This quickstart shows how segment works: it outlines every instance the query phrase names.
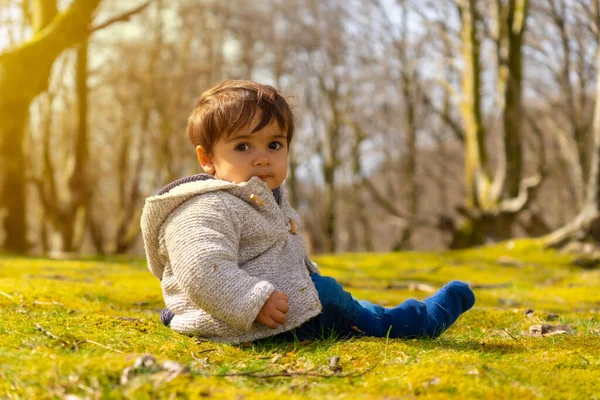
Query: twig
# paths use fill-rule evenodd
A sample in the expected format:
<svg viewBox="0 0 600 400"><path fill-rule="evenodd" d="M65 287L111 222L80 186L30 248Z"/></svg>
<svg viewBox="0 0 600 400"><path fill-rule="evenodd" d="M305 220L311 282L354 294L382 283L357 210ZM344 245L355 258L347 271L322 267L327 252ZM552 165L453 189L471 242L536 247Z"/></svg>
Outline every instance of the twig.
<svg viewBox="0 0 600 400"><path fill-rule="evenodd" d="M52 302L44 302L35 300L33 303L33 304L40 305L55 305L63 307L65 306L62 303L54 301Z"/></svg>
<svg viewBox="0 0 600 400"><path fill-rule="evenodd" d="M471 284L469 285L471 289L491 289L504 288L509 287L513 285L512 283L502 283L500 284Z"/></svg>
<svg viewBox="0 0 600 400"><path fill-rule="evenodd" d="M55 339L63 341L58 336L47 330L40 325L36 323L35 326L36 328L45 334Z"/></svg>
<svg viewBox="0 0 600 400"><path fill-rule="evenodd" d="M108 20L98 25L91 28L90 33L104 28L113 24L112 23L129 21L130 17L141 12L149 5L154 1L150 0L133 9L123 13Z"/></svg>
<svg viewBox="0 0 600 400"><path fill-rule="evenodd" d="M45 334L56 340L62 341L63 345L69 346L69 342L68 342L42 327L42 326L36 323L35 326L36 328Z"/></svg>
<svg viewBox="0 0 600 400"><path fill-rule="evenodd" d="M203 350L198 352L198 354L210 352L217 350L213 348L212 348L210 349ZM191 354L194 359L198 361L201 361L201 359L196 356L192 350L191 353Z"/></svg>
<svg viewBox="0 0 600 400"><path fill-rule="evenodd" d="M2 295L12 300L14 300L14 297L10 295L9 294L2 291L0 291L0 295Z"/></svg>
<svg viewBox="0 0 600 400"><path fill-rule="evenodd" d="M262 378L285 377L303 376L318 377L334 377L339 378L356 377L364 375L373 370L377 366L377 362L373 366L363 371L344 374L340 374L336 373L332 374L323 374L308 372L286 372L267 374L255 374L265 369L241 373L231 373L221 374L207 375L210 376L220 377L237 376L243 376L255 378Z"/></svg>
<svg viewBox="0 0 600 400"><path fill-rule="evenodd" d="M514 336L505 328L502 329L512 338L517 341L519 341L519 339Z"/></svg>
<svg viewBox="0 0 600 400"><path fill-rule="evenodd" d="M42 332L47 335L54 339L61 341L63 344L67 345L71 344L69 342L63 339L44 328L40 325L35 323L35 327ZM118 353L123 353L122 351L115 349L91 340L86 340L84 341L79 343L88 343L93 344ZM76 343L76 342L72 344L75 346L76 350L78 350L78 343Z"/></svg>
<svg viewBox="0 0 600 400"><path fill-rule="evenodd" d="M91 394L95 394L94 390L93 389L80 383L76 386L83 390Z"/></svg>
<svg viewBox="0 0 600 400"><path fill-rule="evenodd" d="M349 287L361 289L382 290L402 290L419 291L427 293L434 293L438 290L434 287L425 283L416 282L402 283L394 284L390 283L382 287L381 286L369 285L368 282L364 285L358 284L352 282L344 281L340 281L340 284L345 287Z"/></svg>
<svg viewBox="0 0 600 400"><path fill-rule="evenodd" d="M109 350L119 353L123 354L123 352L119 350L111 348L112 347L107 346L91 340L86 340L85 343L87 343L94 344Z"/></svg>

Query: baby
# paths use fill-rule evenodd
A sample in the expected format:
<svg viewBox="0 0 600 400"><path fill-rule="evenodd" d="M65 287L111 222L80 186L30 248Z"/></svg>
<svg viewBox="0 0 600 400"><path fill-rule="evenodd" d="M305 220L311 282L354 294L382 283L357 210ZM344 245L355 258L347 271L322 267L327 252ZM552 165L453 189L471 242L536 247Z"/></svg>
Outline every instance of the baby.
<svg viewBox="0 0 600 400"><path fill-rule="evenodd" d="M222 342L238 343L271 337L287 340L308 340L324 335L406 338L438 336L475 303L475 296L466 283L453 280L424 302L410 299L393 308L386 308L363 301L357 301L332 278L320 275L317 267L306 255L297 212L289 204L284 182L287 173L289 152L294 133L293 115L285 99L275 88L250 81L235 80L221 83L202 94L188 120L187 134L196 149L197 157L205 173L177 180L146 200L142 217L142 230L149 270L160 279L166 307L161 314L162 322L177 332Z"/></svg>

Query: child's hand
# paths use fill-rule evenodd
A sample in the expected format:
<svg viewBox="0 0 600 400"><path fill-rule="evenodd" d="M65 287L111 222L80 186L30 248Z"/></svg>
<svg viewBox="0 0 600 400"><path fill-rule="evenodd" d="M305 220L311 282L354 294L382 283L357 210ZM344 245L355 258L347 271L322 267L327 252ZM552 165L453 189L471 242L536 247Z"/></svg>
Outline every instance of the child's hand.
<svg viewBox="0 0 600 400"><path fill-rule="evenodd" d="M256 317L256 321L272 329L277 328L278 324L283 325L286 321L285 315L288 311L288 296L283 292L275 290L270 296L264 304Z"/></svg>

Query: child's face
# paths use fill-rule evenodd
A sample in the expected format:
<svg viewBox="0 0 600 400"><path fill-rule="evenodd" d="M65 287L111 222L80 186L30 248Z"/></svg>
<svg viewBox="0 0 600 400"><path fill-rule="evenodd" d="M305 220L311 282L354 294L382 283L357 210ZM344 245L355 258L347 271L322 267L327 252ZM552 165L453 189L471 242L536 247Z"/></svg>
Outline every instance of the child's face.
<svg viewBox="0 0 600 400"><path fill-rule="evenodd" d="M251 123L228 138L222 138L214 143L210 154L206 154L200 145L196 148L199 161L205 171L214 175L217 179L238 183L247 181L253 176L257 176L267 184L271 191L280 186L287 175L288 155L287 139L275 119L259 131L251 133L261 120L262 112L257 112Z"/></svg>

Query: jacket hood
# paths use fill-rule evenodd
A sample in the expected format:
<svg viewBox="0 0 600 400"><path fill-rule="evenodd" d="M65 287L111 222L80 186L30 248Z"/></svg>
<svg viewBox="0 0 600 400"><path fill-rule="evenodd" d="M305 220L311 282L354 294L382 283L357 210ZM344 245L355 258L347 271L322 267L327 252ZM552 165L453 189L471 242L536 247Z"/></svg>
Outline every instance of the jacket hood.
<svg viewBox="0 0 600 400"><path fill-rule="evenodd" d="M141 227L144 245L149 269L157 278L162 279L164 267L161 261L159 252L160 244L159 240L161 227L170 214L179 206L194 196L221 190L225 190L239 197L241 193L248 191L253 192L269 190L266 184L257 177L253 177L249 181L238 184L217 179L207 174L198 174L174 181L160 190L157 194L146 199L141 218ZM280 203L281 187L273 191L276 201Z"/></svg>

